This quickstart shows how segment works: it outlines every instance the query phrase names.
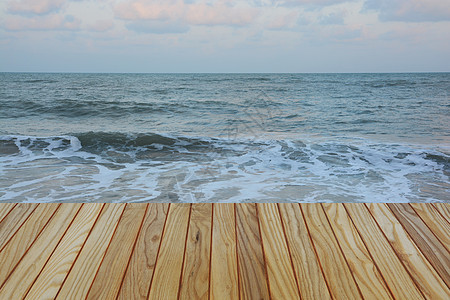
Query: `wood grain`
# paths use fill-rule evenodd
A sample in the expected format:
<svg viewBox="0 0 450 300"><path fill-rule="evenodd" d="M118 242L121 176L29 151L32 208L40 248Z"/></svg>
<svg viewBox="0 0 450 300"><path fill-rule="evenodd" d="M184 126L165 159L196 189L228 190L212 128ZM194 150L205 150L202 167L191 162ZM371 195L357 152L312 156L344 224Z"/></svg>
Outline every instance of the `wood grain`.
<svg viewBox="0 0 450 300"><path fill-rule="evenodd" d="M9 240L17 231L33 212L38 206L38 204L22 204L17 206L17 207L4 217L0 225L0 248L1 250Z"/></svg>
<svg viewBox="0 0 450 300"><path fill-rule="evenodd" d="M445 282L448 288L450 285L450 254L440 242L429 228L423 222L414 211L411 206L406 203L397 203L395 204L387 204L391 211L402 225L419 249L427 258L430 263Z"/></svg>
<svg viewBox="0 0 450 300"><path fill-rule="evenodd" d="M447 287L436 272L409 237L408 235L401 225L386 205L381 204L375 205L372 203L366 204L385 235L411 276L426 298L435 299L450 297Z"/></svg>
<svg viewBox="0 0 450 300"><path fill-rule="evenodd" d="M267 267L268 278L270 286L271 299L298 299L300 297L296 278L294 272L290 252L286 240L277 204L275 203L257 204L258 212L258 218L260 223L262 240Z"/></svg>
<svg viewBox="0 0 450 300"><path fill-rule="evenodd" d="M285 229L287 242L290 249L295 273L298 279L300 294L303 299L331 299L331 297L322 272L310 238L308 232L302 213L298 204L282 203L278 204L282 221Z"/></svg>
<svg viewBox="0 0 450 300"><path fill-rule="evenodd" d="M0 285L3 283L17 264L22 258L34 242L53 215L58 208L60 204L40 204L33 213L4 247L0 252Z"/></svg>
<svg viewBox="0 0 450 300"><path fill-rule="evenodd" d="M332 203L333 204L323 203L324 210L330 222L331 227L342 250L351 271L359 287L364 298L373 299L378 297L382 299L393 299L381 275L373 262L371 257L352 222L349 218L345 209L342 204Z"/></svg>
<svg viewBox="0 0 450 300"><path fill-rule="evenodd" d="M180 299L209 299L209 279L210 261L211 239L212 211L212 203L198 203L192 207L191 215L188 232L188 238L187 238L183 271L180 289Z"/></svg>
<svg viewBox="0 0 450 300"><path fill-rule="evenodd" d="M152 278L165 222L169 205L168 203L149 203L147 211L144 217L144 221L124 279L123 284L120 290L118 298L123 300L132 299L147 299L147 296Z"/></svg>
<svg viewBox="0 0 450 300"><path fill-rule="evenodd" d="M28 251L3 285L0 291L0 299L22 299L26 294L53 252L82 205L78 204L68 204L61 207L55 214Z"/></svg>
<svg viewBox="0 0 450 300"><path fill-rule="evenodd" d="M178 294L183 263L187 231L188 228L191 206L190 204L171 204L169 210L165 227L159 251L149 294L149 299L176 299Z"/></svg>
<svg viewBox="0 0 450 300"><path fill-rule="evenodd" d="M435 235L446 249L448 252L450 248L450 223L431 205L422 204L416 203L410 203L413 209L420 217L429 228Z"/></svg>
<svg viewBox="0 0 450 300"><path fill-rule="evenodd" d="M93 228L74 263L57 295L56 299L84 299L86 296L97 272L99 266L104 256L115 229L122 214L126 204L114 204L106 203L103 208Z"/></svg>
<svg viewBox="0 0 450 300"><path fill-rule="evenodd" d="M346 262L342 252L334 236L323 209L319 205L309 204L302 204L301 207L310 235L332 295L334 298L343 299L359 299L361 296L350 270ZM339 281L334 279L339 277Z"/></svg>
<svg viewBox="0 0 450 300"><path fill-rule="evenodd" d="M268 283L261 238L257 216L256 204L252 203L243 203L236 206L237 243L238 261L238 269L240 281L239 283L240 299L270 299Z"/></svg>
<svg viewBox="0 0 450 300"><path fill-rule="evenodd" d="M152 299L201 298L224 299L320 299L341 298L424 299L450 299L450 289L445 281L448 277L450 256L448 250L450 223L446 216L448 210L446 204L386 204L380 203L358 204L194 204L97 204L36 204L32 212L28 204L0 205L0 236L7 238L0 241L0 299Z"/></svg>
<svg viewBox="0 0 450 300"><path fill-rule="evenodd" d="M237 264L236 241L235 204L214 204L213 209L214 213L213 222L211 265L210 292L210 298L219 300L222 299L239 299Z"/></svg>
<svg viewBox="0 0 450 300"><path fill-rule="evenodd" d="M34 283L27 295L25 299L54 299L77 256L100 212L104 204L84 204L71 225L65 234L39 276Z"/></svg>
<svg viewBox="0 0 450 300"><path fill-rule="evenodd" d="M446 221L450 222L450 203L434 203L429 205L433 205L446 220Z"/></svg>
<svg viewBox="0 0 450 300"><path fill-rule="evenodd" d="M364 204L350 204L346 203L344 206L353 223L358 231L367 248L391 291L395 299L423 299L422 295L407 272L376 222Z"/></svg>
<svg viewBox="0 0 450 300"><path fill-rule="evenodd" d="M140 204L128 203L125 207L124 211L115 230L114 234L97 273L91 287L86 299L115 299L120 289L124 275L140 229L145 213L146 207Z"/></svg>
<svg viewBox="0 0 450 300"><path fill-rule="evenodd" d="M2 222L4 218L17 204L15 203L0 203L0 223Z"/></svg>

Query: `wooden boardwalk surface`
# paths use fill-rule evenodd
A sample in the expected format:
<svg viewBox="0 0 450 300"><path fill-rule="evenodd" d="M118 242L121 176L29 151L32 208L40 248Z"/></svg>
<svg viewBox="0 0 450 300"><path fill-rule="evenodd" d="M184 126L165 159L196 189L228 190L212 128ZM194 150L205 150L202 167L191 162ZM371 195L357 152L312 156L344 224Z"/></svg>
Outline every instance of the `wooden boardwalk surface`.
<svg viewBox="0 0 450 300"><path fill-rule="evenodd" d="M450 299L450 204L170 204L164 203L134 204L16 204L0 203L0 299Z"/></svg>

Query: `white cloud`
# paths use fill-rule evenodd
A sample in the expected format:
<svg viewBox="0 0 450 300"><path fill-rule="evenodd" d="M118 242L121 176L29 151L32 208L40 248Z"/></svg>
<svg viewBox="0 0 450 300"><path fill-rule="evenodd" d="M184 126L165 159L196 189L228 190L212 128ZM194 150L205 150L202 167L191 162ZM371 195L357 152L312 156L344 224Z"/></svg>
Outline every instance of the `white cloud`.
<svg viewBox="0 0 450 300"><path fill-rule="evenodd" d="M251 24L258 17L259 13L258 8L228 0L221 0L213 2L208 2L204 1L196 2L178 0L158 1L133 0L119 3L114 7L114 11L117 18L129 21L128 28L142 28L143 23L150 28L152 24L160 26L166 25L170 28L184 28L190 25L197 25L214 26L218 25L233 26L245 26ZM133 22L139 22L134 25Z"/></svg>

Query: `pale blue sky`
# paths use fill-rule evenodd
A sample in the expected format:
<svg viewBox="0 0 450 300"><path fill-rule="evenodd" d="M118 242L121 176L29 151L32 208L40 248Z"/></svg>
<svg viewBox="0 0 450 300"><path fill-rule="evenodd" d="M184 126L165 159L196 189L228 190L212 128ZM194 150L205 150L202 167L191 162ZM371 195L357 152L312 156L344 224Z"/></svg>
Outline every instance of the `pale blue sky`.
<svg viewBox="0 0 450 300"><path fill-rule="evenodd" d="M251 1L217 0L4 0L0 2L0 71L63 72L428 72L450 72L450 0L255 0Z"/></svg>

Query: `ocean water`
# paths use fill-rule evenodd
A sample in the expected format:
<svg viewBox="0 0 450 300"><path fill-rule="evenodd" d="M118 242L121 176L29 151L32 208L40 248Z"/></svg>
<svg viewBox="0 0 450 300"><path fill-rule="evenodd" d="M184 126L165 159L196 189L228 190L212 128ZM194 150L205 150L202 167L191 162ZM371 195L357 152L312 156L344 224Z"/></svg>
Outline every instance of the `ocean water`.
<svg viewBox="0 0 450 300"><path fill-rule="evenodd" d="M450 200L450 73L376 74L100 74L0 73L0 201L29 202L75 201L128 202L353 202L442 202Z"/></svg>

